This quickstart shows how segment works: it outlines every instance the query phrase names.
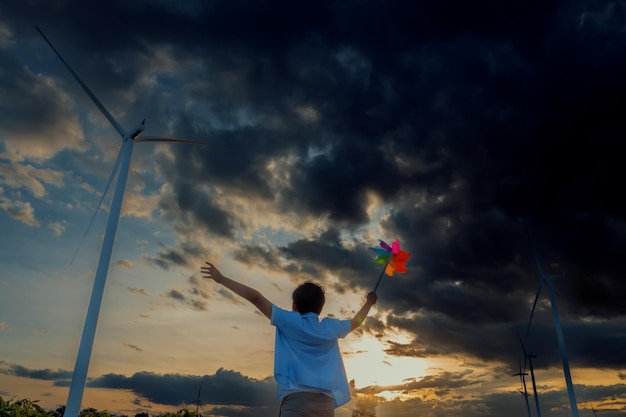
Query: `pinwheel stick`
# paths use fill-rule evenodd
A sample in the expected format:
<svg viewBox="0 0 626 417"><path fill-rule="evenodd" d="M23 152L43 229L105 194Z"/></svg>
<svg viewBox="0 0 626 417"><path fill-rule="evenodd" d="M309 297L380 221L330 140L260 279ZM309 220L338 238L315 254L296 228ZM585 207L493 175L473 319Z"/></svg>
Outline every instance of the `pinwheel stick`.
<svg viewBox="0 0 626 417"><path fill-rule="evenodd" d="M385 272L388 265L392 258L392 254L389 254L388 258L383 267L380 274L375 286L373 290L373 292L376 292L379 285Z"/></svg>

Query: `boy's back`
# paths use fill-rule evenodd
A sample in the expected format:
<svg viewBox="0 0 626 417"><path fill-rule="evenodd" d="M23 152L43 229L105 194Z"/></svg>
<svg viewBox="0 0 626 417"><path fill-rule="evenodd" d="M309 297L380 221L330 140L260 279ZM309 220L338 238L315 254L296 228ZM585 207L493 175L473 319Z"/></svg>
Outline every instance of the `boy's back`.
<svg viewBox="0 0 626 417"><path fill-rule="evenodd" d="M350 332L351 324L349 320L341 320L326 318L320 322L317 314L313 312L306 313L302 315L298 312L286 311L274 305L272 309L271 323L276 327L274 365L274 375L278 385L278 396L279 402L288 395L297 392L319 392L327 395L333 399L333 406L337 407L349 401L350 394L344 367L340 353L337 339L342 338Z"/></svg>
<svg viewBox="0 0 626 417"><path fill-rule="evenodd" d="M351 320L340 320L332 318L318 319L325 301L323 289L315 283L304 283L294 290L292 297L292 312L282 309L273 304L258 291L224 276L213 264L206 262L207 266L200 268L205 278L210 278L225 286L257 307L261 313L267 317L276 328L274 363L274 375L278 385L278 398L281 402L280 417L330 417L334 415L334 409L350 400L349 388L337 340L346 336L349 332L362 324L370 309L378 301L375 292L370 292L364 305Z"/></svg>

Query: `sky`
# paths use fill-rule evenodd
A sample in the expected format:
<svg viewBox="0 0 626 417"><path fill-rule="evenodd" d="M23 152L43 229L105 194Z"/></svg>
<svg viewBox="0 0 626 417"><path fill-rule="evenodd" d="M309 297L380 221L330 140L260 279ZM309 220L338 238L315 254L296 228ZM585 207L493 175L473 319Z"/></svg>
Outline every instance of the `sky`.
<svg viewBox="0 0 626 417"><path fill-rule="evenodd" d="M384 278L378 290L378 302L363 326L339 342L349 380L354 380L355 399L335 412L338 417L350 416L359 399L376 398L378 417L527 415L518 372L526 366L520 343L532 354L539 401L543 417L571 415L547 286L541 290L529 332L527 326L539 283L535 256L546 274L562 274L553 284L580 416L626 416L626 262L626 204L622 198L624 118L626 110L626 2L606 0L471 2L457 0L389 1L246 1L242 0L0 1L0 396L5 399L30 397L51 410L66 401L112 194L103 194L122 141L35 29L41 30L124 128L130 130L145 118L145 134L217 143L220 147L184 144L136 143L82 405L129 415L180 410L199 397L206 415L237 417L277 415L273 369L273 327L253 307L200 275L200 267L209 259L225 274L255 288L277 305L289 309L292 289L307 279L323 284L328 298L322 315L350 319L380 275L371 247L398 239L411 256L407 273Z"/></svg>

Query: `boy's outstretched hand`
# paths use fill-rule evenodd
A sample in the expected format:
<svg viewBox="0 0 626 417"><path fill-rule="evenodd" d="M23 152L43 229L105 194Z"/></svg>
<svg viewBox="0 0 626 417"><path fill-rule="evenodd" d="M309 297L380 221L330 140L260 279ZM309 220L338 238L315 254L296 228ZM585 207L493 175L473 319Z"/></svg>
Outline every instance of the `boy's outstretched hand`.
<svg viewBox="0 0 626 417"><path fill-rule="evenodd" d="M272 304L260 292L225 276L217 269L213 263L205 262L206 266L200 267L203 278L212 279L250 302L259 309L262 314L271 320Z"/></svg>
<svg viewBox="0 0 626 417"><path fill-rule="evenodd" d="M376 304L377 300L377 296L376 292L369 292L367 295L367 303L371 305L372 305Z"/></svg>
<svg viewBox="0 0 626 417"><path fill-rule="evenodd" d="M222 282L224 277L218 269L213 264L209 262L205 262L207 266L202 266L201 269L201 273L203 274L203 278L208 279L212 279L218 283Z"/></svg>
<svg viewBox="0 0 626 417"><path fill-rule="evenodd" d="M355 315L351 320L351 331L355 329L361 325L364 321L368 314L371 308L377 301L377 294L374 292L368 292L366 301L362 307Z"/></svg>

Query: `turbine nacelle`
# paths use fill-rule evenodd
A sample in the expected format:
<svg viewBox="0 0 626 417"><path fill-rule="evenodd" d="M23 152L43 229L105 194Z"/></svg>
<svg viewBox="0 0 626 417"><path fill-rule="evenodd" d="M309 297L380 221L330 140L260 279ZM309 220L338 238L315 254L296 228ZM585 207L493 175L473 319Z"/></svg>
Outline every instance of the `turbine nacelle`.
<svg viewBox="0 0 626 417"><path fill-rule="evenodd" d="M136 126L133 130L128 133L129 138L134 140L144 131L145 127L145 119L143 119L141 123Z"/></svg>

